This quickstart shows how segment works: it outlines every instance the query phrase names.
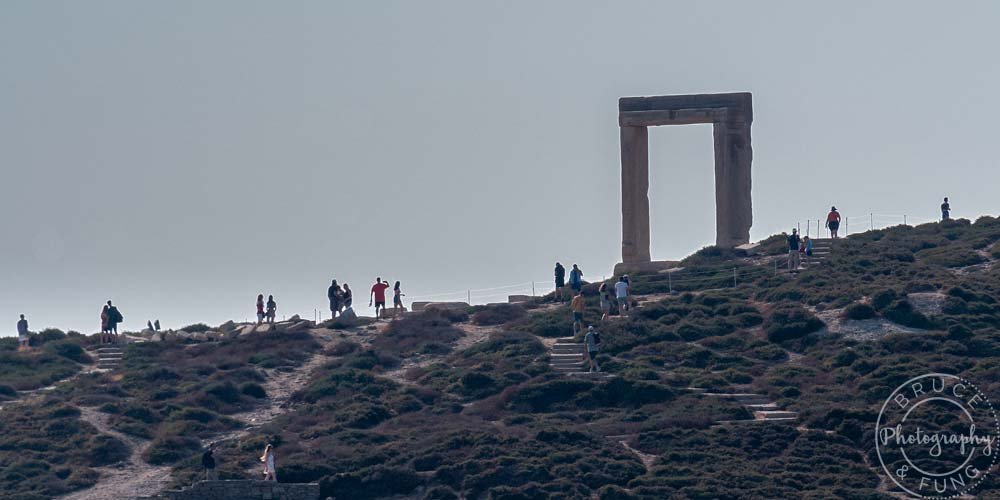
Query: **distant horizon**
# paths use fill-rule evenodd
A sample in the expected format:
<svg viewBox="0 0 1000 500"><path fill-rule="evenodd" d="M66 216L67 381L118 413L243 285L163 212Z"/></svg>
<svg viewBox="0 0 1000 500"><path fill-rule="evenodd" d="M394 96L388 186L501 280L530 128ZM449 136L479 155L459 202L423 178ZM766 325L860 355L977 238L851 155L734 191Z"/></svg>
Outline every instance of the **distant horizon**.
<svg viewBox="0 0 1000 500"><path fill-rule="evenodd" d="M487 294L480 289L474 290L469 289L465 291L459 290L449 292L416 296L412 299L408 296L404 298L405 307L409 310L413 301L458 302L466 302L466 297L455 296L473 292L473 302L469 305L482 305L492 303L507 303L507 295L526 294L530 296L533 284L537 296L543 296L551 293L554 288L552 279L545 281L527 282L515 289L505 285L498 286L504 291ZM179 321L176 325L165 325L161 320L161 331L180 330L184 327L201 323L212 327L216 327L228 321L233 321L237 323L252 323L257 321L253 316L255 305L250 301L243 318L233 317L228 319L202 320ZM316 307L307 311L308 316L302 312L293 312L286 314L279 313L276 322L284 321L297 314L303 320L314 320L313 310L324 315L319 316L323 322L330 319L330 312L327 306L323 303L323 310ZM356 299L365 297L358 294L358 287L352 287L355 299L355 312L359 317L368 318L374 318L374 308L366 306L363 302ZM65 332L73 331L86 335L99 334L99 324L92 333L80 329L49 325L41 328L35 327L30 317L26 314L32 332L36 333L51 328L59 329ZM907 225L912 226L940 222L940 216L936 219L919 219L913 220L908 217ZM952 216L953 220L967 220L973 223L981 217L998 217L998 214L980 214L973 217ZM870 227L863 224L868 220L863 216L855 216L861 219L862 230L842 234L841 238L870 231ZM143 320L141 327L134 327L126 326L119 329L119 333L127 332L138 333L145 329L147 320ZM790 232L790 229L775 232L763 237L752 239L751 243L758 243L770 237ZM0 330L0 337L17 337L16 331L12 325L10 334L4 330ZM502 300L487 300L475 301L476 296L495 297L504 299ZM880 225L876 222L876 230L887 229L901 224ZM826 238L830 236L825 228L818 238ZM567 268L573 264L569 261L559 261ZM595 280L594 275L589 275L585 281L591 282ZM605 280L613 275L609 272L601 275ZM695 250L690 254L672 260L681 260L699 250ZM371 284L365 286L364 290L367 294ZM106 300L97 307L99 317L99 310ZM149 318L148 321L154 321L160 318ZM708 244L700 248L706 248L714 245ZM816 237L815 229L810 236ZM283 304L279 301L279 312ZM128 320L122 325L129 325ZM112 299L117 307L118 302ZM16 317L12 324L16 324ZM277 302L281 297L276 297ZM296 311L303 308L299 307ZM887 216L882 214L883 218Z"/></svg>

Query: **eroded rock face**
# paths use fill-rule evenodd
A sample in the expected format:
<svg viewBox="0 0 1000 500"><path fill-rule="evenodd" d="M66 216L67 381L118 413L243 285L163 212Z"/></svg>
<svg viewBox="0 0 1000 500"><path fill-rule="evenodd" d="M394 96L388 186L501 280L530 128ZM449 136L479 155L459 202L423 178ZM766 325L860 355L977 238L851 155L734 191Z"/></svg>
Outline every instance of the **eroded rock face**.
<svg viewBox="0 0 1000 500"><path fill-rule="evenodd" d="M651 261L649 248L650 234L648 188L648 126L706 123L712 123L714 142L717 231L716 246L729 248L748 243L752 220L751 175L752 152L750 131L752 120L752 98L750 93L733 93L647 97L626 97L619 100L619 117L621 145L622 207L622 258L625 265L647 263Z"/></svg>

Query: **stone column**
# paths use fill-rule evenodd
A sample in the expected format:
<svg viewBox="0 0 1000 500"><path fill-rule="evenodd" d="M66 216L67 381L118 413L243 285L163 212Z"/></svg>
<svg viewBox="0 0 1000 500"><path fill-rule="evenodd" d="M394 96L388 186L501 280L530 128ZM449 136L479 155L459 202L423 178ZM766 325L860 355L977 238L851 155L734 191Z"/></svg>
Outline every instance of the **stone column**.
<svg viewBox="0 0 1000 500"><path fill-rule="evenodd" d="M621 153L622 217L622 262L628 264L650 262L650 233L648 188L649 184L648 165L648 132L646 127L621 126L620 131Z"/></svg>
<svg viewBox="0 0 1000 500"><path fill-rule="evenodd" d="M714 123L716 190L717 246L729 248L748 243L750 238L749 231L752 224L751 180L752 150L750 144L750 123L743 121L725 121Z"/></svg>

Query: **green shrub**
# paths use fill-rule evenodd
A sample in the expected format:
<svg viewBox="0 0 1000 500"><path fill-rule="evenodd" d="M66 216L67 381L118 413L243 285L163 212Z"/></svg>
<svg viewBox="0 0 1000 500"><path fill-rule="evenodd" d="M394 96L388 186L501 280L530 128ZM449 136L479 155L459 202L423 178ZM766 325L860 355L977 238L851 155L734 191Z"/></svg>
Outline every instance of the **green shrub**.
<svg viewBox="0 0 1000 500"><path fill-rule="evenodd" d="M876 311L871 305L863 303L853 303L844 309L842 314L844 318L854 320L864 320L874 318L876 315Z"/></svg>
<svg viewBox="0 0 1000 500"><path fill-rule="evenodd" d="M266 398L267 396L266 391L262 385L255 383L250 382L243 384L240 388L240 392L245 395L258 399Z"/></svg>
<svg viewBox="0 0 1000 500"><path fill-rule="evenodd" d="M902 299L895 302L882 312L883 316L887 319L901 325L916 328L925 329L929 329L934 326L927 317L915 309L909 301Z"/></svg>
<svg viewBox="0 0 1000 500"><path fill-rule="evenodd" d="M88 364L92 363L92 359L81 346L74 342L69 340L60 340L58 341L48 342L43 346L43 350L52 354L66 358L79 363Z"/></svg>
<svg viewBox="0 0 1000 500"><path fill-rule="evenodd" d="M145 461L153 465L168 465L172 464L196 454L201 450L201 445L199 439L189 436L166 436L155 438L145 452L143 457Z"/></svg>
<svg viewBox="0 0 1000 500"><path fill-rule="evenodd" d="M471 319L474 324L484 326L499 325L511 322L522 318L526 315L526 311L522 306L514 304L493 304L484 306L477 306L473 308L473 312Z"/></svg>
<svg viewBox="0 0 1000 500"><path fill-rule="evenodd" d="M772 342L781 342L802 337L819 330L824 326L823 322L810 312L800 306L792 304L779 305L772 310L764 325L767 338Z"/></svg>
<svg viewBox="0 0 1000 500"><path fill-rule="evenodd" d="M892 289L883 289L871 297L871 306L876 310L880 311L886 308L898 299L898 293Z"/></svg>

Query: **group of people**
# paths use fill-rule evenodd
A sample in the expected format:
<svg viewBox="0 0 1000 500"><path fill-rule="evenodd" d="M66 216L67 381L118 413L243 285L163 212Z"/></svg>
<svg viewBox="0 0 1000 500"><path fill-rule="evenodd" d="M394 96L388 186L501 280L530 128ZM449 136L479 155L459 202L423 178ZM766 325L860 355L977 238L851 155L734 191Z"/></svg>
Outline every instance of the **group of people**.
<svg viewBox="0 0 1000 500"><path fill-rule="evenodd" d="M100 317L101 321L101 325L100 344L106 344L115 343L118 339L117 325L125 319L117 307L113 305L111 300L108 300L102 309Z"/></svg>
<svg viewBox="0 0 1000 500"><path fill-rule="evenodd" d="M259 325L265 322L272 324L275 322L277 305L273 295L269 295L267 300L265 303L263 294L259 294L256 301L256 308L257 324Z"/></svg>
<svg viewBox="0 0 1000 500"><path fill-rule="evenodd" d="M573 335L585 331L584 342L586 346L589 371L601 371L596 359L602 342L599 333L593 325L587 326L585 320L586 303L583 279L583 271L574 263L569 274L568 284L572 292L570 307L573 317ZM625 274L617 279L612 286L606 282L601 283L597 291L600 301L601 321L607 320L611 315L624 313L630 309L631 281L629 275ZM555 287L554 297L558 301L563 301L564 289L567 284L565 268L557 261L554 269Z"/></svg>
<svg viewBox="0 0 1000 500"><path fill-rule="evenodd" d="M331 319L338 317L357 317L352 307L353 303L353 293L347 283L340 285L335 278L331 283L327 293L331 314ZM369 307L374 305L376 312L375 316L376 320L381 319L385 316L386 307L386 292L390 287L389 283L376 276L376 282L371 286ZM393 319L397 318L404 309L402 298L405 294L401 291L401 282L397 280L393 286Z"/></svg>
<svg viewBox="0 0 1000 500"><path fill-rule="evenodd" d="M272 444L268 443L259 459L263 466L263 480L268 481L277 481L276 477L275 458L274 448ZM204 470L206 480L218 480L218 475L216 468L216 460L214 455L215 443L210 443L202 455L202 463Z"/></svg>

